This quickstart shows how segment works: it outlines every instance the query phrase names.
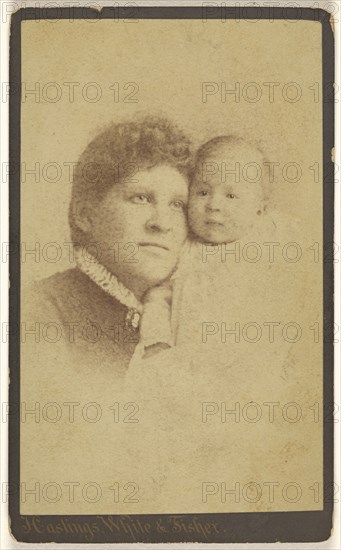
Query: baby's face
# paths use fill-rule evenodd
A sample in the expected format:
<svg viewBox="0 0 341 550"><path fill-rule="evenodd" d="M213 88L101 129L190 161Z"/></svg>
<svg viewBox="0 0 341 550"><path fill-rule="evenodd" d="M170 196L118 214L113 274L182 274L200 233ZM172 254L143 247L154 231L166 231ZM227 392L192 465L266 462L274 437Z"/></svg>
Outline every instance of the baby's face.
<svg viewBox="0 0 341 550"><path fill-rule="evenodd" d="M195 175L190 190L188 214L190 227L196 237L203 241L215 244L239 240L245 236L259 218L259 214L263 207L263 191L261 179L264 172L263 158L260 152L247 144L237 144L222 144L196 167ZM236 174L231 172L236 170Z"/></svg>

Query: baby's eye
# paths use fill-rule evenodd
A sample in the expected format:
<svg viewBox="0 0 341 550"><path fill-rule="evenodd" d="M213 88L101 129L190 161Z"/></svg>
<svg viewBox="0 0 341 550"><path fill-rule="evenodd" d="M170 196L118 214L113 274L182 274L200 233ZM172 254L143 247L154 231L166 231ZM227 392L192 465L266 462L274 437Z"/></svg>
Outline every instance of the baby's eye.
<svg viewBox="0 0 341 550"><path fill-rule="evenodd" d="M202 190L197 193L199 196L208 196L208 191L204 190Z"/></svg>
<svg viewBox="0 0 341 550"><path fill-rule="evenodd" d="M234 199L238 197L236 195L232 193L229 193L225 196L230 199Z"/></svg>
<svg viewBox="0 0 341 550"><path fill-rule="evenodd" d="M150 198L145 194L141 193L142 194L137 194L132 196L131 199L133 203L138 204L146 204L150 202Z"/></svg>

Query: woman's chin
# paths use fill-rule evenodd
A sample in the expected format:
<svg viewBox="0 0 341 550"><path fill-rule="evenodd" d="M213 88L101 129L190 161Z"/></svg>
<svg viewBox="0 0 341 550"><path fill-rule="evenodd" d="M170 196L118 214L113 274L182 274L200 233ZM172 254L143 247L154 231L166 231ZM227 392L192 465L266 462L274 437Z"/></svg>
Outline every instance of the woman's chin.
<svg viewBox="0 0 341 550"><path fill-rule="evenodd" d="M158 265L158 262L152 262L149 266L145 265L143 270L138 273L136 273L136 277L144 280L146 284L149 288L160 284L171 276L176 264L173 262L167 265L162 264Z"/></svg>

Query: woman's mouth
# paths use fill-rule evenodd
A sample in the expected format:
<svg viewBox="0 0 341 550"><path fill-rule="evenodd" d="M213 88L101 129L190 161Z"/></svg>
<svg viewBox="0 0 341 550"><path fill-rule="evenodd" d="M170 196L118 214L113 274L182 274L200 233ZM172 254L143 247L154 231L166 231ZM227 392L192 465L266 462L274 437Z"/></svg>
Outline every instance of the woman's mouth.
<svg viewBox="0 0 341 550"><path fill-rule="evenodd" d="M142 242L144 243L139 243L139 246L149 250L152 251L157 251L162 250L169 251L169 249L166 245L162 243L148 242Z"/></svg>

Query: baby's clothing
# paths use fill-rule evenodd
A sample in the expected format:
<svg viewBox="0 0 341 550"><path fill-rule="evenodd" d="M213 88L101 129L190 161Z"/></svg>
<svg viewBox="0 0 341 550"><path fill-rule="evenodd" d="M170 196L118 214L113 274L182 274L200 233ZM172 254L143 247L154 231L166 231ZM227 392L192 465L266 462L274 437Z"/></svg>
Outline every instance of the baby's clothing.
<svg viewBox="0 0 341 550"><path fill-rule="evenodd" d="M164 347L191 345L206 351L210 344L224 356L227 352L232 361L234 351L239 358L244 344L259 343L257 331L267 331L267 347L275 329L281 330L289 322L299 322L302 313L306 294L302 291L307 279L305 267L292 261L285 262L283 258L283 247L289 255L290 243L301 242L299 226L294 220L273 210L272 214L264 214L249 236L238 242L213 245L187 240L182 251L177 271L168 282L150 290L145 297L145 313L142 319L141 334L145 350L155 351ZM288 352L288 346L284 346L284 358Z"/></svg>
<svg viewBox="0 0 341 550"><path fill-rule="evenodd" d="M298 316L302 308L302 287L306 278L299 275L300 266L293 263L285 263L280 252L287 243L300 239L298 225L288 217L274 211L270 214L264 214L249 236L238 242L211 245L188 240L183 249L173 285L172 314L172 328L175 345L193 344L194 345L232 343L238 343L243 337L242 331L246 325L246 339L257 342L255 332L260 326L264 331L264 322L267 331L272 329L269 323L275 322L284 323Z"/></svg>

